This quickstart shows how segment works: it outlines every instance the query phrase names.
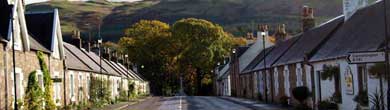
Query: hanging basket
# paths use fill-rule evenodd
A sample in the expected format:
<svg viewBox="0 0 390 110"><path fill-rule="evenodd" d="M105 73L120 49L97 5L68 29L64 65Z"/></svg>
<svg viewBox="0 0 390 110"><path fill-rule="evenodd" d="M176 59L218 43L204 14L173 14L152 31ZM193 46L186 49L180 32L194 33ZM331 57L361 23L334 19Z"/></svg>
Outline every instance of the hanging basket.
<svg viewBox="0 0 390 110"><path fill-rule="evenodd" d="M321 74L321 79L324 80L332 80L335 75L336 74L340 73L340 70L338 66L326 65L324 65L323 72Z"/></svg>
<svg viewBox="0 0 390 110"><path fill-rule="evenodd" d="M369 74L371 78L379 78L380 75L385 73L385 63L376 63L376 64L370 67L368 71L369 71Z"/></svg>

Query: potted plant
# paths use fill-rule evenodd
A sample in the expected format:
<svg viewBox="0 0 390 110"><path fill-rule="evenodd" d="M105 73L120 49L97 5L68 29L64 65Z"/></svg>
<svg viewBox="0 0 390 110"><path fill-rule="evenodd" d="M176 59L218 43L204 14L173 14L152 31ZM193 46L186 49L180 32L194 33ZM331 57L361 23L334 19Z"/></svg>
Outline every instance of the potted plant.
<svg viewBox="0 0 390 110"><path fill-rule="evenodd" d="M257 96L257 98L259 101L263 101L262 94L259 92Z"/></svg>
<svg viewBox="0 0 390 110"><path fill-rule="evenodd" d="M289 106L289 101L290 97L288 97L285 95L284 95L280 97L280 101L281 105L286 107Z"/></svg>
<svg viewBox="0 0 390 110"><path fill-rule="evenodd" d="M358 95L355 96L353 100L358 103L357 108L357 109L366 108L368 105L369 104L368 95L367 91L359 91Z"/></svg>
<svg viewBox="0 0 390 110"><path fill-rule="evenodd" d="M309 107L306 103L306 99L308 99L311 95L310 91L309 90L306 86L299 86L301 87L297 87L292 90L293 97L297 100L298 100L300 104L293 109L298 110L310 110L313 109Z"/></svg>
<svg viewBox="0 0 390 110"><path fill-rule="evenodd" d="M329 100L320 101L318 105L318 109L321 110L338 110L338 105L334 102L328 99Z"/></svg>
<svg viewBox="0 0 390 110"><path fill-rule="evenodd" d="M340 92L335 92L330 99L331 101L337 103L341 103L342 101L342 97Z"/></svg>

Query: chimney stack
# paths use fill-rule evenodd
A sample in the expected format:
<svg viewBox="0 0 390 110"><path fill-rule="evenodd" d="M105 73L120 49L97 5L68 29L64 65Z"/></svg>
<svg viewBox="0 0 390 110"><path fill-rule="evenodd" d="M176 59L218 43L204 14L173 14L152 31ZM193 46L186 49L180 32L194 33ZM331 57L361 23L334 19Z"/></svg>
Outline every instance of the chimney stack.
<svg viewBox="0 0 390 110"><path fill-rule="evenodd" d="M357 10L364 7L368 5L368 0L343 0L343 12L345 19L344 19L345 21L349 19Z"/></svg>
<svg viewBox="0 0 390 110"><path fill-rule="evenodd" d="M80 31L76 30L73 31L73 32L71 44L79 48L82 48L82 40L80 36Z"/></svg>
<svg viewBox="0 0 390 110"><path fill-rule="evenodd" d="M278 44L281 42L286 40L287 38L287 33L285 27L286 29L285 24L280 24L282 25L279 25L276 32L274 36L275 38L275 43Z"/></svg>
<svg viewBox="0 0 390 110"><path fill-rule="evenodd" d="M302 31L304 32L314 27L315 27L314 9L312 8L307 7L309 6L304 6L303 9L301 21L302 23Z"/></svg>

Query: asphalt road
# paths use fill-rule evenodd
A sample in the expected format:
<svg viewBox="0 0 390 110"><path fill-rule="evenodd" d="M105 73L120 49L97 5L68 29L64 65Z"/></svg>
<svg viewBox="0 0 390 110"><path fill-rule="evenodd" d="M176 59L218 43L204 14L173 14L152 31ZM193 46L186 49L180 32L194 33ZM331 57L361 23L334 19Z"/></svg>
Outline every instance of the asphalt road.
<svg viewBox="0 0 390 110"><path fill-rule="evenodd" d="M177 96L173 97L153 97L146 100L142 102L132 105L131 105L124 109L125 110L252 110L242 105L241 105L222 99L216 97L204 96Z"/></svg>

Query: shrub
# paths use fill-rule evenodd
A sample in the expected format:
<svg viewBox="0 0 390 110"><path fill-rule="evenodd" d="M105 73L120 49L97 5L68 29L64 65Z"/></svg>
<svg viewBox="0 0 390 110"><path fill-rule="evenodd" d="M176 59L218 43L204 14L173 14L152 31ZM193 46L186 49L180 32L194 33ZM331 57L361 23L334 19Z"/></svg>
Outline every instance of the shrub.
<svg viewBox="0 0 390 110"><path fill-rule="evenodd" d="M263 101L262 94L259 92L257 96L257 97L259 101Z"/></svg>
<svg viewBox="0 0 390 110"><path fill-rule="evenodd" d="M30 74L28 80L28 84L25 97L24 100L24 102L26 109L31 110L39 110L43 109L43 101L45 100L42 100L43 96L43 92L37 80L36 75L36 71L35 71L31 73Z"/></svg>
<svg viewBox="0 0 390 110"><path fill-rule="evenodd" d="M284 96L280 97L280 102L282 105L283 106L289 106L289 100L291 98L286 96L286 95L282 95Z"/></svg>
<svg viewBox="0 0 390 110"><path fill-rule="evenodd" d="M325 100L320 102L319 101L318 109L321 110L337 110L338 109L338 105L336 103L329 100Z"/></svg>
<svg viewBox="0 0 390 110"><path fill-rule="evenodd" d="M309 90L306 86L299 86L301 87L297 87L292 90L293 97L297 100L302 104L304 104L305 100L311 96L311 94Z"/></svg>
<svg viewBox="0 0 390 110"><path fill-rule="evenodd" d="M355 96L353 100L358 103L362 106L368 106L369 102L368 98L368 94L367 91L359 91L358 95Z"/></svg>

